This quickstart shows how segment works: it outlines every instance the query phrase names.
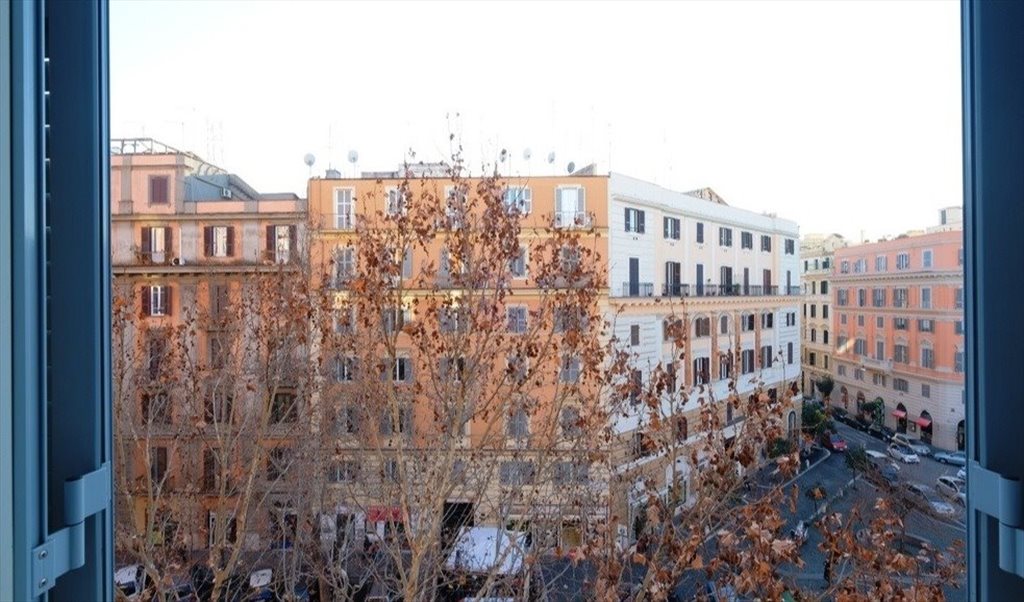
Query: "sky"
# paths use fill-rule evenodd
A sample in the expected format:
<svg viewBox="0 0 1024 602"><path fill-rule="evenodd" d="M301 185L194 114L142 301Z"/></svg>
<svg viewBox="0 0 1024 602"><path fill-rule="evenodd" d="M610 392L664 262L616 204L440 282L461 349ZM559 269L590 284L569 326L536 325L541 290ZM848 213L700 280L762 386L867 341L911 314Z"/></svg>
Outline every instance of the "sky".
<svg viewBox="0 0 1024 602"><path fill-rule="evenodd" d="M260 191L305 193L307 152L315 155L314 176L332 166L351 176L358 170L391 170L415 153L415 161L443 160L451 154L450 134L460 141L468 164L477 174L506 148L512 160L501 168L511 175L565 174L570 161L645 179L679 191L710 186L731 205L796 220L804 233L838 232L857 241L937 224L939 207L962 204L959 2L954 0L897 2L514 2L224 2L111 1L111 116L113 137L150 137L198 155L236 173ZM347 162L350 150L358 151L358 163Z"/></svg>

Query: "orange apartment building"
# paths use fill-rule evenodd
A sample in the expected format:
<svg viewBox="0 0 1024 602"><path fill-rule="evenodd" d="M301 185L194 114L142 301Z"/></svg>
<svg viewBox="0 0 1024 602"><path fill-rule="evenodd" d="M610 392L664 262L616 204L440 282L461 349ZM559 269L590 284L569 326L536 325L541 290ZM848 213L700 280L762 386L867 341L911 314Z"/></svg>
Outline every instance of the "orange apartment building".
<svg viewBox="0 0 1024 602"><path fill-rule="evenodd" d="M210 415L243 411L243 404L212 400L244 399L235 382L230 390L212 390L214 375L225 368L231 344L218 319L239 302L243 284L255 275L296 267L303 258L307 202L293 193L266 194L256 191L242 179L193 155L149 139L124 139L111 141L111 241L115 296L129 304L123 338L115 338L115 367L119 353L124 360L123 368L118 411L119 438L136 438L131 463L138 475L125 475L130 479L142 478L148 469L151 481L162 483L161 494L168 499L181 496L190 484L202 489L188 500L192 508L178 509L174 522L186 532L177 535L191 549L206 547L214 497L211 435L199 433L191 426ZM201 377L211 379L211 390L203 393L206 407L193 402L190 386L174 380L182 377L177 366L166 366L168 362L190 363ZM172 334L185 326L195 326L195 336L187 358L171 349ZM144 487L135 498L134 519L141 532L149 509ZM126 426L128 420L135 420L133 429Z"/></svg>
<svg viewBox="0 0 1024 602"><path fill-rule="evenodd" d="M963 238L958 207L942 210L942 224L924 233L838 249L835 253L832 302L834 311L831 323L835 339L834 361L836 386L831 402L854 411L863 403L881 400L883 409L874 417L899 432L911 434L938 448L964 450L964 337Z"/></svg>

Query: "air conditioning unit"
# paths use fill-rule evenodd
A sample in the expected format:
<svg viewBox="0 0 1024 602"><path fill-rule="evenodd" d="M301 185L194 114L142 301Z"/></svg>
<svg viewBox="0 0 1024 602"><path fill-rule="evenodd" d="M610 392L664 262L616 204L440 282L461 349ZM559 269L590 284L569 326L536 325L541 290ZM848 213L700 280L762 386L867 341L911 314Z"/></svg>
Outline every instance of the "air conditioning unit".
<svg viewBox="0 0 1024 602"><path fill-rule="evenodd" d="M186 260L180 257L175 257L171 260L171 264L175 266L182 266L186 265Z"/></svg>
<svg viewBox="0 0 1024 602"><path fill-rule="evenodd" d="M230 199L234 196L233 195L232 191L228 188L222 188L221 191L221 198L224 199Z"/></svg>

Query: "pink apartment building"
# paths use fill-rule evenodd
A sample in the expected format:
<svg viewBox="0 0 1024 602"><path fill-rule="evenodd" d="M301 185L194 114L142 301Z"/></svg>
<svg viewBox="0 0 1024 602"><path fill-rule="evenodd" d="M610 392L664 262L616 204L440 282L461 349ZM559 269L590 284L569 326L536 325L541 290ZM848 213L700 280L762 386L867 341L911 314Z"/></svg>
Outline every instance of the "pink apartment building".
<svg viewBox="0 0 1024 602"><path fill-rule="evenodd" d="M964 271L963 236L956 209L942 210L943 223L925 233L838 249L835 255L832 300L833 305L832 330L835 336L833 404L857 412L866 403L868 417L940 448L962 450L964 446Z"/></svg>

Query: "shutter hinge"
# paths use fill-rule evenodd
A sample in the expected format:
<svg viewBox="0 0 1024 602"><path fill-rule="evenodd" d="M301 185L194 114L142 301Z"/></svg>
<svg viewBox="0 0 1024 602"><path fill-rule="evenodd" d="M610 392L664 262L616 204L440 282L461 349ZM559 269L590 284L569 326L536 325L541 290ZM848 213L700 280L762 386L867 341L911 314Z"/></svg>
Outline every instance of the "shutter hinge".
<svg viewBox="0 0 1024 602"><path fill-rule="evenodd" d="M33 596L40 596L54 586L56 579L70 571L85 565L85 519L109 508L111 493L110 466L105 462L100 468L73 480L66 481L64 488L64 519L67 526L47 536L45 542L32 550L31 562L33 582Z"/></svg>
<svg viewBox="0 0 1024 602"><path fill-rule="evenodd" d="M983 467L977 461L970 461L968 469L970 504L977 510L999 521L999 566L1003 570L1024 578L1024 484L1021 480L1005 476Z"/></svg>

